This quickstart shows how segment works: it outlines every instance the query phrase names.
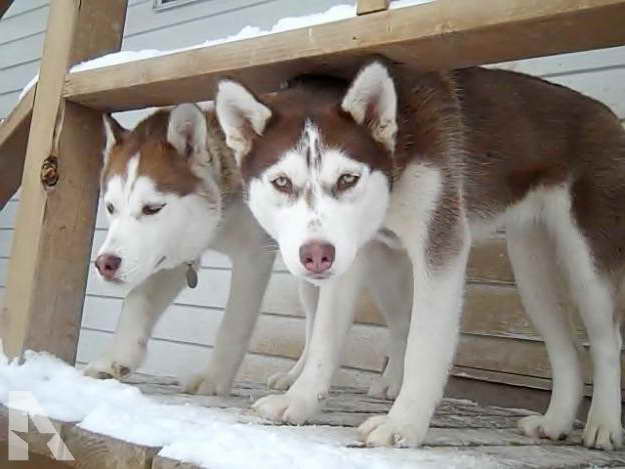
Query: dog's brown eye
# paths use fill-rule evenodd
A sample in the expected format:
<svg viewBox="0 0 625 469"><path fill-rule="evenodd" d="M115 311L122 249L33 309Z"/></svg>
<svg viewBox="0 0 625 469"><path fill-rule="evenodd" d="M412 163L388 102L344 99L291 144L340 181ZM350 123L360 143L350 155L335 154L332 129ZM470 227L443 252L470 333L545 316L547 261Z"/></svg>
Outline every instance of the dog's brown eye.
<svg viewBox="0 0 625 469"><path fill-rule="evenodd" d="M109 203L106 204L106 208L109 214L113 214L115 210L115 208L113 204L109 202Z"/></svg>
<svg viewBox="0 0 625 469"><path fill-rule="evenodd" d="M142 213L145 215L153 215L161 211L161 209L167 204L161 204L159 205L144 205L142 209Z"/></svg>
<svg viewBox="0 0 625 469"><path fill-rule="evenodd" d="M336 186L338 191L344 191L356 185L359 179L359 176L354 174L347 173L342 175L338 178Z"/></svg>
<svg viewBox="0 0 625 469"><path fill-rule="evenodd" d="M285 176L279 176L271 181L273 185L276 189L280 191L288 194L292 193L292 184L290 180L290 179Z"/></svg>

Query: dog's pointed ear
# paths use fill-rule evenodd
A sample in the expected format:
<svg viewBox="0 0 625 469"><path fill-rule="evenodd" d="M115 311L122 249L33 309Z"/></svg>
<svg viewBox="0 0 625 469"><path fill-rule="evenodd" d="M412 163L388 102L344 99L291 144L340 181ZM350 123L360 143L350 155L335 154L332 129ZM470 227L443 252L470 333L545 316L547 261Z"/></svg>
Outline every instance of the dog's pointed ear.
<svg viewBox="0 0 625 469"><path fill-rule="evenodd" d="M358 124L365 125L369 128L374 139L383 145L390 151L394 151L397 128L397 95L395 85L387 67L379 61L374 61L361 69L351 84L341 103L342 110L348 113Z"/></svg>
<svg viewBox="0 0 625 469"><path fill-rule="evenodd" d="M197 157L203 159L207 156L207 142L208 134L206 117L202 111L197 105L189 103L184 103L173 108L170 113L167 131L167 141L182 155L186 158Z"/></svg>
<svg viewBox="0 0 625 469"><path fill-rule="evenodd" d="M103 152L105 163L108 158L110 151L115 144L120 143L125 136L129 132L124 128L109 114L103 114L103 124L105 136L105 147Z"/></svg>
<svg viewBox="0 0 625 469"><path fill-rule="evenodd" d="M230 79L226 79L219 82L216 98L216 114L222 129L226 137L226 143L234 152L238 165L244 156L250 152L254 138L261 135L264 131L268 121L272 117L272 112L266 105L262 103L248 90L242 85Z"/></svg>

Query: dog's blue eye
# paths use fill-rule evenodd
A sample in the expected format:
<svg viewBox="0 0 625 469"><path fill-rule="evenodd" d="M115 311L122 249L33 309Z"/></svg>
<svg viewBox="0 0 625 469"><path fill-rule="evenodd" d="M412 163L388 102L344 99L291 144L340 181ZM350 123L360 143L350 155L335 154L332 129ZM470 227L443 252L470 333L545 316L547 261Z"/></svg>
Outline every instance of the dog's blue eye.
<svg viewBox="0 0 625 469"><path fill-rule="evenodd" d="M142 213L145 215L153 215L161 211L162 209L166 204L161 204L159 205L144 205L142 209Z"/></svg>
<svg viewBox="0 0 625 469"><path fill-rule="evenodd" d="M349 173L345 173L338 178L336 185L337 190L340 192L348 189L356 185L360 177L357 175Z"/></svg>
<svg viewBox="0 0 625 469"><path fill-rule="evenodd" d="M271 181L272 185L279 191L286 193L291 193L293 188L291 182L289 178L285 176L279 176Z"/></svg>

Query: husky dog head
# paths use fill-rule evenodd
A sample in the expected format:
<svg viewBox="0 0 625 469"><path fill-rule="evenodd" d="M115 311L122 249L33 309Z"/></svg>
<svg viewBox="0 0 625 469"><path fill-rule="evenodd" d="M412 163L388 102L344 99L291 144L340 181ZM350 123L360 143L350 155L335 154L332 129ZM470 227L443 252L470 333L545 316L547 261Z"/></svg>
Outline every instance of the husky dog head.
<svg viewBox="0 0 625 469"><path fill-rule="evenodd" d="M183 263L194 261L208 245L220 221L222 210L222 197L219 186L221 166L219 159L209 151L207 116L194 104L182 104L170 110L160 110L143 121L132 131L124 129L110 116L103 117L106 140L101 185L103 201L110 223L106 239L97 255L96 269L104 280L133 287L158 270L175 267Z"/></svg>
<svg viewBox="0 0 625 469"><path fill-rule="evenodd" d="M291 273L317 283L346 271L352 263L359 248L373 237L383 222L389 199L392 153L395 147L397 98L394 84L386 67L377 61L363 68L350 85L333 78L308 76L295 80L289 88L262 101L240 84L231 80L221 80L216 99L216 111L228 145L234 151L246 185L249 206L262 227L278 242L282 256Z"/></svg>

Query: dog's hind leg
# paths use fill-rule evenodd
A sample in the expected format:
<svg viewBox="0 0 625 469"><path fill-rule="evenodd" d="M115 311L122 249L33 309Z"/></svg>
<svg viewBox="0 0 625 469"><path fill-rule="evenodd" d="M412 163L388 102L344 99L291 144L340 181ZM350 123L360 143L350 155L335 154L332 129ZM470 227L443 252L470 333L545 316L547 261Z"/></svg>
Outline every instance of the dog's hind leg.
<svg viewBox="0 0 625 469"><path fill-rule="evenodd" d="M274 260L274 254L262 256L258 255L253 258L246 256L231 259L233 266L231 284L229 295L223 318L215 338L215 345L207 367L204 372L193 376L185 383L185 391L205 395L228 395L231 390L232 384L247 350L256 323L263 298L270 278Z"/></svg>
<svg viewBox="0 0 625 469"><path fill-rule="evenodd" d="M616 310L616 289L611 283L607 274L600 273L592 256L588 243L572 217L570 198L567 191L566 195L556 196L549 201L547 219L554 221L551 229L556 237L558 256L566 271L570 285L570 290L587 332L593 368L593 393L591 406L584 431L583 444L588 447L609 450L621 447L623 442L623 433L621 419L621 339Z"/></svg>
<svg viewBox="0 0 625 469"><path fill-rule="evenodd" d="M389 337L387 348L387 362L381 376L375 378L369 389L369 395L373 397L392 399L396 398L402 385L404 369L404 359L412 309L412 268L410 260L406 251L391 248L378 241L373 241L364 248L367 253L367 271L365 275L365 284L368 288L379 310L384 317L388 327Z"/></svg>
<svg viewBox="0 0 625 469"><path fill-rule="evenodd" d="M131 291L125 299L113 341L102 357L90 363L84 372L86 375L98 378L120 378L137 369L143 362L145 356L147 344L154 326L161 315L173 301L186 284L186 272L188 267L184 265L174 269L158 271Z"/></svg>
<svg viewBox="0 0 625 469"><path fill-rule="evenodd" d="M524 308L537 330L544 338L551 364L553 377L553 388L549 407L544 415L531 415L520 420L519 427L529 437L544 437L556 440L563 438L571 431L582 396L583 382L578 355L562 293L562 273L558 267L552 241L544 226L538 222L529 225L518 226L512 225L507 228L508 253L513 267L515 277Z"/></svg>
<svg viewBox="0 0 625 469"><path fill-rule="evenodd" d="M268 378L267 384L269 388L279 390L287 390L297 379L303 370L308 354L319 296L319 287L311 284L303 280L299 280L298 285L300 301L304 310L306 317L306 321L305 326L306 330L305 343L304 349L297 362L288 372L279 372L274 374Z"/></svg>

